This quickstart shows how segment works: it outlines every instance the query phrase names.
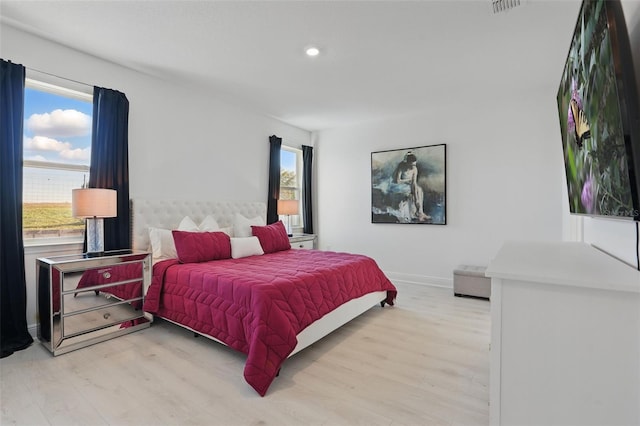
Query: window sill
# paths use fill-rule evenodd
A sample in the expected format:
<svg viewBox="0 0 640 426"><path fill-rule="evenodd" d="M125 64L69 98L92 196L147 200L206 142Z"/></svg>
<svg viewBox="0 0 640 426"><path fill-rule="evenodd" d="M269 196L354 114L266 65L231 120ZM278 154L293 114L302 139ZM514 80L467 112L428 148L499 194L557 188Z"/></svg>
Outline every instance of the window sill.
<svg viewBox="0 0 640 426"><path fill-rule="evenodd" d="M81 253L83 246L83 240L79 240L76 238L42 238L38 239L25 239L23 242L25 254L32 253L37 253L45 250L49 253L54 252L66 252L77 249Z"/></svg>

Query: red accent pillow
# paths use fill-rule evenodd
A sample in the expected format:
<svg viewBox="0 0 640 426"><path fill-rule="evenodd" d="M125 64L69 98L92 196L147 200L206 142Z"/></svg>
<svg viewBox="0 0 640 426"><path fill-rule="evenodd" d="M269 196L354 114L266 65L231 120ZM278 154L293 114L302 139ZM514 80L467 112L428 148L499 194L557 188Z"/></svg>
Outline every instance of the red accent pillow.
<svg viewBox="0 0 640 426"><path fill-rule="evenodd" d="M222 232L192 232L173 230L172 232L179 261L182 263L195 263L221 259L226 259L231 258L231 250L230 237L226 234Z"/></svg>
<svg viewBox="0 0 640 426"><path fill-rule="evenodd" d="M253 236L259 237L258 238L265 254L291 249L291 247L287 233L287 232L281 220L268 226L251 226Z"/></svg>

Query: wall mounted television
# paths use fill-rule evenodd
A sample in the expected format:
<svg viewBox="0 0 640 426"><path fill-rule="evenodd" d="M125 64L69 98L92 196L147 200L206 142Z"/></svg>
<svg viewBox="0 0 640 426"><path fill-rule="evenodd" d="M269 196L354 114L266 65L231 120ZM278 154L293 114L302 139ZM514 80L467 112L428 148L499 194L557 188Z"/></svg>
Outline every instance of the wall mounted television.
<svg viewBox="0 0 640 426"><path fill-rule="evenodd" d="M570 210L572 214L600 217L640 220L640 110L630 43L622 8L619 0L583 0L562 75L557 98Z"/></svg>

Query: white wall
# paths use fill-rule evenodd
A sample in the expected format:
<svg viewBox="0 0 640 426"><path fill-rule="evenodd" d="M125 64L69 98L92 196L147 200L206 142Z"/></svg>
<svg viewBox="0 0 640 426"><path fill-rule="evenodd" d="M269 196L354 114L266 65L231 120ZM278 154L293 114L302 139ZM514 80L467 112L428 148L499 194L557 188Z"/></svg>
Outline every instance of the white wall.
<svg viewBox="0 0 640 426"><path fill-rule="evenodd" d="M311 144L310 133L259 114L219 102L214 97L176 82L165 81L86 55L3 25L1 35L2 57L31 68L89 84L116 89L126 93L130 103L129 127L130 191L132 197L216 198L222 200L267 200L268 136L275 134L283 138L283 143Z"/></svg>
<svg viewBox="0 0 640 426"><path fill-rule="evenodd" d="M318 228L320 248L357 252L372 255L391 278L409 281L451 285L453 269L460 263L487 265L505 240L583 240L598 246L635 265L635 225L627 222L575 217L569 215L555 98L556 82L552 82L553 90L530 93L501 93L497 90L485 97L469 97L434 100L434 110L415 116L320 132L317 136L318 180ZM370 153L376 151L427 145L447 143L447 226L371 224ZM640 75L640 2L622 1L632 44L636 73ZM525 66L522 79L527 79Z"/></svg>
<svg viewBox="0 0 640 426"><path fill-rule="evenodd" d="M89 84L116 89L125 93L130 101L129 133L130 194L132 198L155 198L236 200L265 201L268 187L268 136L275 134L283 138L283 142L295 146L312 144L310 132L296 128L259 114L219 102L213 97L174 82L163 81L32 36L3 24L0 34L1 57L26 67ZM56 253L60 248L42 249L28 249L26 261L28 300L28 325L33 326L36 322L35 299L35 258ZM77 250L76 245L63 250Z"/></svg>
<svg viewBox="0 0 640 426"><path fill-rule="evenodd" d="M318 227L320 248L364 253L374 257L392 279L451 286L452 271L459 264L487 265L505 240L560 240L562 233L562 187L563 169L554 95L527 96L518 109L500 96L483 98L465 98L462 109L459 98L453 97L447 103L441 102L432 112L346 128L319 132L317 145L318 169ZM371 201L370 154L376 151L420 146L447 143L447 225L371 224Z"/></svg>

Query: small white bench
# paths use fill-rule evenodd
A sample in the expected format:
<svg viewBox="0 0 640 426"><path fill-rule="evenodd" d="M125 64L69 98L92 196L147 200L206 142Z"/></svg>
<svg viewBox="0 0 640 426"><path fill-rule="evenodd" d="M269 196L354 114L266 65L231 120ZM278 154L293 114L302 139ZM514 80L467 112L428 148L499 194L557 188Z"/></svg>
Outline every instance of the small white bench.
<svg viewBox="0 0 640 426"><path fill-rule="evenodd" d="M491 293L491 279L485 276L486 267L466 265L460 265L453 272L454 281L453 286L455 296L462 296L464 295L490 299Z"/></svg>

